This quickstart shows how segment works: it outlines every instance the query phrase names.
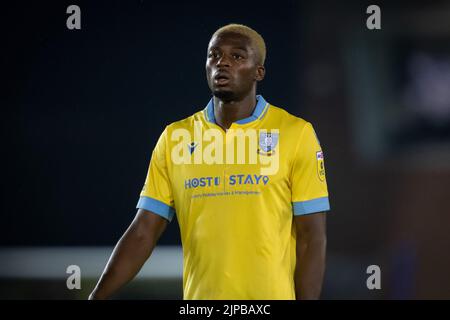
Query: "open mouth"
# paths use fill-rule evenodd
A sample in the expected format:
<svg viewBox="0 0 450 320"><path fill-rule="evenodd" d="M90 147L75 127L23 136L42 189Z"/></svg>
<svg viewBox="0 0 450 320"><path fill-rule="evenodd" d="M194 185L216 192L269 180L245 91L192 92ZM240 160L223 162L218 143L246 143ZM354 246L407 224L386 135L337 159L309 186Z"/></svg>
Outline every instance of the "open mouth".
<svg viewBox="0 0 450 320"><path fill-rule="evenodd" d="M230 78L227 74L223 73L219 73L214 76L214 83L218 85L224 85L229 83L230 79Z"/></svg>

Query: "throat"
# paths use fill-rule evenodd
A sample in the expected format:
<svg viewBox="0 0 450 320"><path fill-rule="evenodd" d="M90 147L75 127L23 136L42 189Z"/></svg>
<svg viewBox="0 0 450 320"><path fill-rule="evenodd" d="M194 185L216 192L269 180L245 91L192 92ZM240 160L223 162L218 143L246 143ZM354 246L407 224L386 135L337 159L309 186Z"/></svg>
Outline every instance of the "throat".
<svg viewBox="0 0 450 320"><path fill-rule="evenodd" d="M229 128L232 124L234 122L250 117L253 113L256 106L256 96L251 96L240 101L236 101L224 102L214 97L214 114L217 124L225 130Z"/></svg>

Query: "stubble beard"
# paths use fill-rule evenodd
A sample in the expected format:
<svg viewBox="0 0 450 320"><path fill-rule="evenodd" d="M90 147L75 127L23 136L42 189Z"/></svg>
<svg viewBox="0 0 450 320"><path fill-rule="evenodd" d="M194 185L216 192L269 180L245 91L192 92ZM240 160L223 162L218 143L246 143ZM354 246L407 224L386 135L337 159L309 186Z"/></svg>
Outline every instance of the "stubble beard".
<svg viewBox="0 0 450 320"><path fill-rule="evenodd" d="M219 90L215 90L212 92L215 97L223 101L224 102L230 102L236 100L237 97L236 96L234 92L227 90L223 91Z"/></svg>

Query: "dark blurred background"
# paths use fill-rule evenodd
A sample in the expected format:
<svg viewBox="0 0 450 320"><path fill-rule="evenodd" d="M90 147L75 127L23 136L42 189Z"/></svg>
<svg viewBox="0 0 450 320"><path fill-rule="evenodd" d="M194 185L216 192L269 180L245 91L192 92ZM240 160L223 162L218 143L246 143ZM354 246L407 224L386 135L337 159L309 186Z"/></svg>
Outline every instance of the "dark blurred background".
<svg viewBox="0 0 450 320"><path fill-rule="evenodd" d="M323 294L325 299L450 299L450 211L447 204L450 193L450 1L383 1L374 3L361 1L192 2L142 1L21 2L2 6L1 27L3 31L1 57L2 82L1 109L2 177L0 247L0 299L84 299L93 287L112 249L136 213L135 207L144 181L152 150L165 125L188 116L203 108L210 98L204 67L208 41L215 30L226 23L244 23L256 29L265 39L268 50L266 78L257 89L269 102L313 123L324 150L332 211L328 214L328 262ZM181 298L181 271L180 240L177 222L173 221L162 237L158 248L137 279L125 287L116 298ZM66 289L66 267L71 264L80 265L82 272L82 290ZM382 290L368 290L366 268L374 264L380 266L382 274ZM366 28L367 6L375 3L381 7L381 31ZM67 7L72 4L81 7L81 31L66 28Z"/></svg>

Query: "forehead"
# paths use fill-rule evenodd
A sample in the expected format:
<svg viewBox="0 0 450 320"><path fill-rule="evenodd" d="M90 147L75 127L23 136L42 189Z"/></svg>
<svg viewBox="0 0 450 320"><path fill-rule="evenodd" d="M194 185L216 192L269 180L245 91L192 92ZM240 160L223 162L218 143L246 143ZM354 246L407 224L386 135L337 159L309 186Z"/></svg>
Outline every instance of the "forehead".
<svg viewBox="0 0 450 320"><path fill-rule="evenodd" d="M208 49L225 47L229 47L238 48L249 51L253 50L252 43L250 38L244 35L238 33L232 32L223 32L213 36L209 42Z"/></svg>

